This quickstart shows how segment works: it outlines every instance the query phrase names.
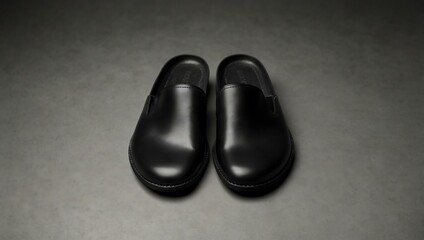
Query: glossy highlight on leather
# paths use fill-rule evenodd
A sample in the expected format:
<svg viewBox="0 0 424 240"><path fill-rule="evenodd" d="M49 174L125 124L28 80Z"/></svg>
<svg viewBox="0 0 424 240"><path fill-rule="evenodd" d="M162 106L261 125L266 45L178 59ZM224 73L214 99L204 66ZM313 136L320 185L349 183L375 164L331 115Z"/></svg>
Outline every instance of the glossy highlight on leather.
<svg viewBox="0 0 424 240"><path fill-rule="evenodd" d="M147 99L143 110L131 140L129 148L130 163L137 177L148 187L158 192L165 193L173 193L187 191L193 188L201 178L207 166L209 155L209 149L206 137L207 89L209 74L208 66L204 60L198 57L190 55L182 55L171 59L163 68L156 81L150 94Z"/></svg>
<svg viewBox="0 0 424 240"><path fill-rule="evenodd" d="M214 148L214 162L218 173L225 185L234 191L243 194L268 192L280 184L284 179L290 169L294 159L294 144L290 133L285 122L281 108L266 70L258 60L252 57L244 55L234 55L223 60L218 69L217 78L217 136Z"/></svg>

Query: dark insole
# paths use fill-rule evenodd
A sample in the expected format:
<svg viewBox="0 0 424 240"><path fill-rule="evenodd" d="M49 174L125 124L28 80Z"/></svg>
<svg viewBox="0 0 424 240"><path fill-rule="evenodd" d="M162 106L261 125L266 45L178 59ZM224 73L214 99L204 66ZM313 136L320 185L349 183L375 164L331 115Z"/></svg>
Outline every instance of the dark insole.
<svg viewBox="0 0 424 240"><path fill-rule="evenodd" d="M207 70L203 64L197 61L193 60L184 60L176 63L171 67L166 75L166 79L164 83L164 87L180 84L184 84L193 85L198 87L202 89L206 92L207 84Z"/></svg>
<svg viewBox="0 0 424 240"><path fill-rule="evenodd" d="M269 80L267 76L254 62L244 59L237 59L239 60L234 60L229 63L225 66L224 75L224 84L245 84L254 86L262 90L265 95L272 95L272 87L268 82Z"/></svg>

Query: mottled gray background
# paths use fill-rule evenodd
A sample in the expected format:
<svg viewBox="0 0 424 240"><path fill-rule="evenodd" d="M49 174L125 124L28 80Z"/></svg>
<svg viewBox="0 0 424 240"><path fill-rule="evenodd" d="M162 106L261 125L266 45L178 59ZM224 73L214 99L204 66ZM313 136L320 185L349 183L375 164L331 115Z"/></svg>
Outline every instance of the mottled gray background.
<svg viewBox="0 0 424 240"><path fill-rule="evenodd" d="M424 239L424 7L420 0L379 1L141 1L137 0L103 1L25 1L2 0L0 7L0 239L293 239ZM169 58L182 53L200 54L209 63L211 71L211 85L214 89L216 67L223 58L236 52L255 55L267 68L282 102L297 145L297 163L286 183L272 194L256 199L245 199L228 192L219 181L212 163L197 190L185 198L171 199L152 194L136 181L128 161L127 146L145 100L160 69ZM210 91L208 135L211 143L215 140L214 91Z"/></svg>

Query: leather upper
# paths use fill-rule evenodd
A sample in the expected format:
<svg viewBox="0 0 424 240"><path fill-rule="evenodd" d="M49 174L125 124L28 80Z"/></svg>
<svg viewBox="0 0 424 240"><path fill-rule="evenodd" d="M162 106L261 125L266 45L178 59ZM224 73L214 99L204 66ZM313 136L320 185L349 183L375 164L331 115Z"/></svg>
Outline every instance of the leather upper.
<svg viewBox="0 0 424 240"><path fill-rule="evenodd" d="M246 185L253 185L262 183L271 179L275 176L284 168L288 161L291 149L291 141L277 97L275 95L265 97L261 89L254 86L239 84L235 85L231 84L226 84L217 92L217 128L216 151L217 159L220 167L228 181L235 184Z"/></svg>
<svg viewBox="0 0 424 240"><path fill-rule="evenodd" d="M167 87L160 90L158 94L149 96L147 100L130 145L135 168L147 181L162 185L171 185L183 183L189 180L191 176L197 172L204 158L206 149L206 138L205 134L206 122L206 94L202 89L190 85L180 84Z"/></svg>

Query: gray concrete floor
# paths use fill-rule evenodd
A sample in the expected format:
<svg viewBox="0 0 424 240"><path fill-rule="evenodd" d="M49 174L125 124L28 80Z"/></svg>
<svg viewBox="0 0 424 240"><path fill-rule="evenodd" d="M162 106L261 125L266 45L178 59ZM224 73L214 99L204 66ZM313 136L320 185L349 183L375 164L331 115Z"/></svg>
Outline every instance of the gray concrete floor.
<svg viewBox="0 0 424 240"><path fill-rule="evenodd" d="M424 9L420 1L313 1L153 1L121 0L114 3L109 1L9 1L0 2L0 239L13 239L424 239ZM297 145L297 163L285 184L271 194L258 199L245 199L228 192L220 182L212 164L196 191L184 198L170 199L153 194L138 183L129 165L127 147L145 100L160 69L169 58L182 53L201 55L210 65L213 89L217 64L228 55L236 53L251 54L261 60L269 71L284 108ZM214 91L210 91L208 136L211 143L215 140Z"/></svg>

